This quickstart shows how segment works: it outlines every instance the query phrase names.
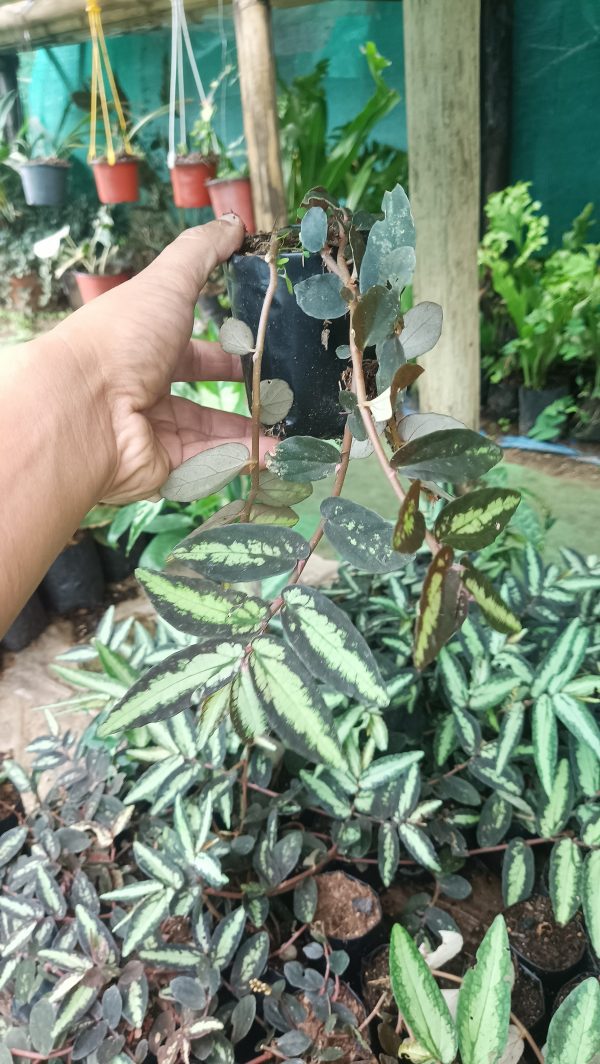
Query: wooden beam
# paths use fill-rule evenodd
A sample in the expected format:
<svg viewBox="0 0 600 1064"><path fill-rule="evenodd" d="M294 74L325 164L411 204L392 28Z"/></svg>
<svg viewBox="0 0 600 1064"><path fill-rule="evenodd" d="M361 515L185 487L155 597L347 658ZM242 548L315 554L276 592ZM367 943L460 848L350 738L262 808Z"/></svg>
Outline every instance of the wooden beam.
<svg viewBox="0 0 600 1064"><path fill-rule="evenodd" d="M281 161L277 109L275 71L271 27L270 0L234 0L233 10L245 137L253 195L255 220L258 231L268 231L287 222L286 203Z"/></svg>
<svg viewBox="0 0 600 1064"><path fill-rule="evenodd" d="M419 391L421 408L454 416L470 427L478 427L480 411L480 375L478 281L477 257L479 230L480 152L479 83L479 40L480 0L404 0L404 34L410 195L415 219L417 264L414 285L415 300L432 300L442 305L444 316L443 334L433 354L426 356L427 368Z"/></svg>

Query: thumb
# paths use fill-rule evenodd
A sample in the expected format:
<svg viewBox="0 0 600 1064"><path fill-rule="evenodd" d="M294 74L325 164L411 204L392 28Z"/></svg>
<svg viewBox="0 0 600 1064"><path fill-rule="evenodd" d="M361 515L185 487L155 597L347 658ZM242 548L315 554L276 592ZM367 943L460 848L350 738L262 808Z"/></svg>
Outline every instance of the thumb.
<svg viewBox="0 0 600 1064"><path fill-rule="evenodd" d="M139 275L155 282L163 280L167 287L171 279L176 277L179 290L183 290L194 303L209 275L217 265L226 261L242 244L245 232L243 222L235 215L231 214L214 221L185 230Z"/></svg>

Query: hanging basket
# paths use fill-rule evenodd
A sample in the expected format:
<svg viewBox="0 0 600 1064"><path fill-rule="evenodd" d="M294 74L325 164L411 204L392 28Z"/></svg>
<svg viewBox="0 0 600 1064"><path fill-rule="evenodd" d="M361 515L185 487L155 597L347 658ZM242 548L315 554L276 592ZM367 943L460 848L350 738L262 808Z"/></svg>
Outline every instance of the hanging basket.
<svg viewBox="0 0 600 1064"><path fill-rule="evenodd" d="M206 184L216 175L217 160L192 155L178 158L170 171L175 206L181 208L193 208L206 207L210 205L209 191Z"/></svg>
<svg viewBox="0 0 600 1064"><path fill-rule="evenodd" d="M62 206L66 198L68 173L70 168L69 163L62 161L53 162L41 161L33 161L22 164L19 171L26 202L30 206Z"/></svg>
<svg viewBox="0 0 600 1064"><path fill-rule="evenodd" d="M111 205L115 204L136 202L139 197L139 164L136 158L127 157L118 159L111 165L107 160L101 159L95 160L91 163L94 176L98 198L101 203Z"/></svg>

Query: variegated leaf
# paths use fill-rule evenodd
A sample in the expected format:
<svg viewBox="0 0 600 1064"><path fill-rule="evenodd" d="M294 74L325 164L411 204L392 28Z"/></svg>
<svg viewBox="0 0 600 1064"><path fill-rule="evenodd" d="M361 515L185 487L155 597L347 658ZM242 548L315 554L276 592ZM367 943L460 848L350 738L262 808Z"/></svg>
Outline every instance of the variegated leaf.
<svg viewBox="0 0 600 1064"><path fill-rule="evenodd" d="M443 618L444 596L444 585L453 562L453 551L448 547L442 547L433 558L424 581L420 600L415 635L414 649L413 653L415 666L422 671L433 660L450 635Z"/></svg>
<svg viewBox="0 0 600 1064"><path fill-rule="evenodd" d="M424 756L423 751L408 751L403 753L387 755L374 761L360 774L360 786L363 791L379 788L400 777L411 766L421 761Z"/></svg>
<svg viewBox="0 0 600 1064"><path fill-rule="evenodd" d="M408 442L394 454L391 460L392 467L409 477L430 481L449 481L454 484L460 484L479 478L501 460L502 452L498 445L471 429L449 429L435 431Z"/></svg>
<svg viewBox="0 0 600 1064"><path fill-rule="evenodd" d="M323 500L320 509L324 524L324 532L331 544L343 559L360 570L371 573L379 573L390 572L406 565L408 559L394 551L391 546L393 530L393 525L374 511L350 500L333 497Z"/></svg>
<svg viewBox="0 0 600 1064"><path fill-rule="evenodd" d="M246 911L241 905L238 909L234 910L221 920L216 929L211 940L211 960L214 966L220 970L227 967L231 962L238 948L243 933L246 920Z"/></svg>
<svg viewBox="0 0 600 1064"><path fill-rule="evenodd" d="M398 825L398 833L401 841L413 859L421 866L432 872L441 872L441 867L432 843L423 830L410 823L405 822Z"/></svg>
<svg viewBox="0 0 600 1064"><path fill-rule="evenodd" d="M228 710L233 725L238 735L244 741L251 741L257 737L268 732L269 726L262 702L254 687L248 665L244 663L240 672L231 685L228 702Z"/></svg>
<svg viewBox="0 0 600 1064"><path fill-rule="evenodd" d="M317 805L336 818L345 819L351 815L352 811L351 805L347 798L336 783L332 775L326 771L310 771L301 769L299 774L313 805Z"/></svg>
<svg viewBox="0 0 600 1064"><path fill-rule="evenodd" d="M476 718L466 710L457 705L452 707L452 710L459 742L463 749L469 754L473 754L480 748L482 739L480 725Z"/></svg>
<svg viewBox="0 0 600 1064"><path fill-rule="evenodd" d="M149 967L159 969L166 969L178 971L190 971L195 970L203 955L200 950L191 947L162 944L161 946L144 949L140 949L138 954L140 959Z"/></svg>
<svg viewBox="0 0 600 1064"><path fill-rule="evenodd" d="M41 949L37 955L39 959L54 968L64 972L80 973L82 976L93 967L93 962L89 959L67 951L59 949Z"/></svg>
<svg viewBox="0 0 600 1064"><path fill-rule="evenodd" d="M113 965L118 964L118 951L112 935L106 926L96 915L83 905L77 905L75 910L77 938L82 949L96 964L107 963Z"/></svg>
<svg viewBox="0 0 600 1064"><path fill-rule="evenodd" d="M244 653L244 645L240 643L217 641L203 645L201 649L194 645L179 651L149 670L111 711L106 719L98 728L98 736L103 737L126 728L138 727L151 721L161 720L190 706L193 694L198 701L226 684L237 672Z"/></svg>
<svg viewBox="0 0 600 1064"><path fill-rule="evenodd" d="M272 728L290 747L309 759L342 767L341 752L336 738L330 713L300 662L284 644L269 636L262 636L254 642L249 664L253 684L261 705Z"/></svg>
<svg viewBox="0 0 600 1064"><path fill-rule="evenodd" d="M245 595L241 592L229 591L211 582L180 576L173 576L152 570L137 569L136 575L158 613L165 620L179 630L196 635L205 633L214 637L247 634L257 631L267 615L267 604L256 598Z"/></svg>
<svg viewBox="0 0 600 1064"><path fill-rule="evenodd" d="M149 877L157 880L167 886L177 889L183 885L184 877L182 870L175 862L164 853L147 846L138 840L133 842L133 855L139 868Z"/></svg>
<svg viewBox="0 0 600 1064"><path fill-rule="evenodd" d="M52 1031L53 1041L58 1042L66 1032L70 1030L85 1014L98 995L98 988L93 985L82 985L75 988L63 1004L59 1012Z"/></svg>
<svg viewBox="0 0 600 1064"><path fill-rule="evenodd" d="M127 923L125 936L122 947L122 954L125 956L142 946L151 938L162 921L169 915L170 907L175 891L167 888L159 895L154 895L141 902L133 912Z"/></svg>
<svg viewBox="0 0 600 1064"><path fill-rule="evenodd" d="M66 900L57 882L45 867L38 866L36 870L37 889L36 892L38 898L45 907L47 912L52 914L56 917L61 918L65 916L67 909Z"/></svg>
<svg viewBox="0 0 600 1064"><path fill-rule="evenodd" d="M141 1030L148 1005L149 992L148 981L143 969L143 965L138 962L133 962L131 971L128 971L129 966L124 970L119 981L119 987L123 1002L123 1014L128 1023L135 1029Z"/></svg>
<svg viewBox="0 0 600 1064"><path fill-rule="evenodd" d="M28 831L27 827L14 827L5 832L0 838L0 867L8 863L20 852L27 837Z"/></svg>
<svg viewBox="0 0 600 1064"><path fill-rule="evenodd" d="M392 990L400 1012L420 1045L436 1060L444 1064L452 1064L456 1056L457 1040L455 1028L445 1001L427 965L408 932L397 923L392 929L390 948L390 978Z"/></svg>
<svg viewBox="0 0 600 1064"><path fill-rule="evenodd" d="M393 534L392 543L393 549L401 553L407 553L411 554L417 551L423 542L426 532L426 526L424 517L419 508L421 485L419 480L414 480L411 485L401 506Z"/></svg>
<svg viewBox="0 0 600 1064"><path fill-rule="evenodd" d="M585 860L582 873L581 888L582 905L588 934L596 956L600 958L600 849L596 849L589 852Z"/></svg>
<svg viewBox="0 0 600 1064"><path fill-rule="evenodd" d="M514 976L505 922L502 915L497 915L490 927L476 953L476 965L466 972L459 994L456 1018L459 1045L462 1064L497 1064L507 1044L511 1002L511 990Z"/></svg>
<svg viewBox="0 0 600 1064"><path fill-rule="evenodd" d="M498 794L493 793L486 800L482 808L476 830L478 843L482 847L494 846L502 841L512 821L512 808L509 803Z"/></svg>
<svg viewBox="0 0 600 1064"><path fill-rule="evenodd" d="M479 572L470 566L466 566L461 575L462 583L474 600L491 627L500 632L508 635L515 634L521 631L521 623L513 612L505 603L490 581Z"/></svg>
<svg viewBox="0 0 600 1064"><path fill-rule="evenodd" d="M120 888L112 891L106 892L100 895L101 899L105 901L115 901L123 903L134 903L147 896L160 892L162 889L162 884L152 879L148 879L127 884Z"/></svg>
<svg viewBox="0 0 600 1064"><path fill-rule="evenodd" d="M285 636L304 664L315 677L332 687L369 705L388 706L389 699L376 662L365 640L342 610L320 592L310 587L294 585L283 590L285 608L281 616Z"/></svg>
<svg viewBox="0 0 600 1064"><path fill-rule="evenodd" d="M32 937L38 926L38 921L35 919L20 924L16 930L13 930L8 940L0 949L0 957L6 958L28 946Z"/></svg>
<svg viewBox="0 0 600 1064"><path fill-rule="evenodd" d="M569 695L560 692L553 695L552 703L555 714L558 718L577 740L584 744L592 751L596 758L600 761L600 728L594 717L585 704Z"/></svg>
<svg viewBox="0 0 600 1064"><path fill-rule="evenodd" d="M289 571L301 559L306 559L310 552L309 544L302 536L288 528L269 525L238 524L211 531L175 548L172 554L176 559L194 568L209 579L230 582L244 582L262 579Z"/></svg>
<svg viewBox="0 0 600 1064"><path fill-rule="evenodd" d="M250 980L260 979L267 963L269 952L269 938L266 932L259 931L244 942L236 956L231 971L230 980L237 993L246 992L250 989Z"/></svg>
<svg viewBox="0 0 600 1064"><path fill-rule="evenodd" d="M294 890L293 901L293 906L294 916L302 923L309 923L313 920L316 910L318 902L318 888L314 876L305 879L298 883Z"/></svg>
<svg viewBox="0 0 600 1064"><path fill-rule="evenodd" d="M458 498L447 504L437 518L435 525L435 534L438 540L455 548L468 551L479 550L493 542L504 529L520 503L521 497L519 493L510 489L492 487L479 489Z"/></svg>
<svg viewBox="0 0 600 1064"><path fill-rule="evenodd" d="M563 925L567 924L578 910L580 903L582 859L578 846L569 838L565 838L554 844L550 857L549 876L549 889L555 918L558 924Z"/></svg>
<svg viewBox="0 0 600 1064"><path fill-rule="evenodd" d="M529 897L533 887L535 870L533 853L531 847L526 846L522 839L517 838L510 841L504 855L502 871L502 888L504 901L506 906L511 906Z"/></svg>
<svg viewBox="0 0 600 1064"><path fill-rule="evenodd" d="M520 741L523 729L525 709L523 703L516 703L505 712L502 721L498 745L498 754L496 767L497 773L502 773L510 760L516 747Z"/></svg>
<svg viewBox="0 0 600 1064"><path fill-rule="evenodd" d="M552 698L544 692L535 700L532 711L532 730L533 752L534 759L539 778L546 795L550 795L553 787L558 749L558 734Z"/></svg>
<svg viewBox="0 0 600 1064"><path fill-rule="evenodd" d="M465 708L469 700L469 687L464 670L456 654L445 648L440 651L438 662L439 671L443 689L446 695L449 706Z"/></svg>
<svg viewBox="0 0 600 1064"><path fill-rule="evenodd" d="M389 887L394 879L398 866L400 852L397 828L391 821L385 821L379 826L378 837L378 867L380 876L384 886Z"/></svg>
<svg viewBox="0 0 600 1064"><path fill-rule="evenodd" d="M536 698L544 692L554 693L561 690L576 673L585 657L590 635L577 616L569 623L552 646L538 670L531 689L532 697Z"/></svg>
<svg viewBox="0 0 600 1064"><path fill-rule="evenodd" d="M591 976L575 987L561 1004L552 1017L548 1031L544 1057L545 1064L595 1064L600 1057L600 984L595 976Z"/></svg>
<svg viewBox="0 0 600 1064"><path fill-rule="evenodd" d="M567 822L571 812L573 799L572 784L568 760L564 758L558 762L550 794L546 798L539 813L538 827L541 837L550 837L560 832Z"/></svg>

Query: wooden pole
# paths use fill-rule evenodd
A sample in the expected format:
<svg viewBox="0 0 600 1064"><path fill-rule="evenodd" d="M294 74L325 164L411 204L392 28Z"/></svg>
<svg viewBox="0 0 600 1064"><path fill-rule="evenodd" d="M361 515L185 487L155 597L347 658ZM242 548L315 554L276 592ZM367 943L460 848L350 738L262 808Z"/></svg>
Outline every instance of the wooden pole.
<svg viewBox="0 0 600 1064"><path fill-rule="evenodd" d="M276 96L275 69L272 42L270 0L234 0L233 8L244 127L253 197L254 212L257 230L266 232L287 222L286 203L281 162Z"/></svg>
<svg viewBox="0 0 600 1064"><path fill-rule="evenodd" d="M470 427L478 427L480 411L480 371L477 249L479 230L480 151L479 86L479 36L480 0L403 0L410 195L417 232L417 265L414 283L415 301L432 300L442 305L444 316L443 334L435 350L426 357L427 372L421 377L419 393L421 409L452 415Z"/></svg>

